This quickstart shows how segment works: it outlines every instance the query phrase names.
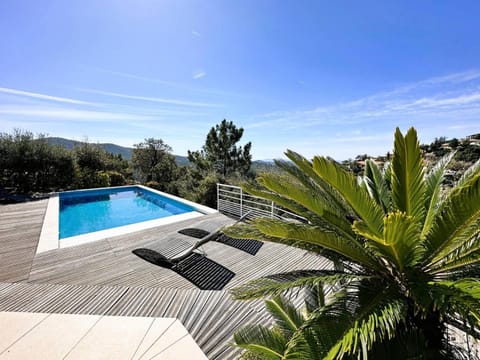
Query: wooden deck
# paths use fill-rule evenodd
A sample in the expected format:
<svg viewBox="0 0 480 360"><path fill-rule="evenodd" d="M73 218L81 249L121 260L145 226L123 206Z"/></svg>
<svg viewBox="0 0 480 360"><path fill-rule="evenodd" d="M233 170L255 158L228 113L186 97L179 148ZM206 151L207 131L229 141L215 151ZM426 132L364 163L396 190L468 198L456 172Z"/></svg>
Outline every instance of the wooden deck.
<svg viewBox="0 0 480 360"><path fill-rule="evenodd" d="M46 209L47 200L11 205L0 205L0 281L11 282L23 281L29 278L33 259L35 255L36 250Z"/></svg>
<svg viewBox="0 0 480 360"><path fill-rule="evenodd" d="M217 242L209 242L201 248L208 258L222 265L236 274L223 291L200 290L186 279L172 271L149 263L132 254L133 249L141 247L164 252L168 249L172 254L196 240L177 233L180 228L197 227L212 231L223 225L229 225L234 221L220 214L207 215L199 218L74 247L55 250L35 255L47 201L29 203L0 206L0 311L17 311L63 313L169 317L179 318L209 359L232 359L238 357L238 350L229 346L233 330L248 323L267 323L269 320L264 311L261 301L242 302L232 300L227 289L263 275L298 269L322 268L328 266L326 260L310 253L280 245L266 243L255 256Z"/></svg>
<svg viewBox="0 0 480 360"><path fill-rule="evenodd" d="M238 351L228 345L235 327L248 322L262 323L266 324L268 320L260 310L262 308L258 301L246 302L233 301L227 292L223 291L179 290L173 289L122 287L33 284L20 283L12 284L2 283L0 287L0 311L14 311L83 314L136 316L169 317L178 318L187 329L209 359L235 359L238 355Z"/></svg>

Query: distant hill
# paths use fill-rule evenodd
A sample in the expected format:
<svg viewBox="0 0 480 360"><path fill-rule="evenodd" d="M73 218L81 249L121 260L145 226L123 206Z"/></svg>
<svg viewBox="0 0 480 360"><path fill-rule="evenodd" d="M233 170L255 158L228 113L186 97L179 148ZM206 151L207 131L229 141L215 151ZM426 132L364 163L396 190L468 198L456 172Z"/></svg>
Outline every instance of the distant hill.
<svg viewBox="0 0 480 360"><path fill-rule="evenodd" d="M122 146L110 143L97 143L94 145L98 145L106 151L113 154L121 154L122 157L127 160L131 160L132 148ZM72 151L75 146L81 145L82 141L73 140L59 137L47 137L46 139L49 144L61 146ZM273 160L268 159L266 160L257 160L252 162L252 169L258 172L275 170L276 166ZM177 165L181 166L190 164L186 156L174 155Z"/></svg>
<svg viewBox="0 0 480 360"><path fill-rule="evenodd" d="M131 160L132 148L120 146L115 144L109 143L97 143L97 145L106 151L113 154L120 154L124 159ZM58 137L48 137L46 139L49 144L61 146L67 149L71 150L82 143L81 141L72 140ZM174 155L178 165L188 165L189 163L187 156Z"/></svg>
<svg viewBox="0 0 480 360"><path fill-rule="evenodd" d="M253 172L258 174L263 173L279 172L281 168L277 167L277 166L273 160L267 159L269 160L256 160L252 162L251 169Z"/></svg>

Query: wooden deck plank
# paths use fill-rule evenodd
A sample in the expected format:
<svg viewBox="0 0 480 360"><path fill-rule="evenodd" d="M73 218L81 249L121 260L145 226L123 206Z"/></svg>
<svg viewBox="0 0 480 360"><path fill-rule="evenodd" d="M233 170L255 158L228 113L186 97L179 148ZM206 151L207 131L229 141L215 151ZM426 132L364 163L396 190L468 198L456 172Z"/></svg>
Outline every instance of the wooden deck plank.
<svg viewBox="0 0 480 360"><path fill-rule="evenodd" d="M41 200L22 204L6 205L0 205L0 281L9 282L26 280L28 279L40 234L44 216L46 210L47 200Z"/></svg>
<svg viewBox="0 0 480 360"><path fill-rule="evenodd" d="M142 316L149 316L147 303L152 299L161 297L165 290L159 288L160 292L156 289L146 288L129 288L127 292L123 296L109 311L109 315L124 316L137 316L138 314L142 314Z"/></svg>
<svg viewBox="0 0 480 360"><path fill-rule="evenodd" d="M229 346L234 330L248 323L267 324L270 320L264 310L262 301L239 302L231 298L228 289L260 276L297 269L316 269L330 266L326 260L308 252L281 245L265 243L255 256L218 242L209 242L200 249L207 257L234 272L235 276L222 291L201 290L184 278L173 271L149 263L132 254L132 250L142 247L164 252L168 250L172 254L194 243L197 240L177 233L180 228L197 227L212 232L235 221L220 214L207 215L203 217L68 248L58 249L35 255L47 201L38 201L30 203L0 206L0 311L15 311L133 316L170 317L179 319L210 359L233 359L238 357L239 350Z"/></svg>
<svg viewBox="0 0 480 360"><path fill-rule="evenodd" d="M228 345L234 330L246 322L264 322L259 313L250 307L248 302L233 301L226 291L214 291L162 289L149 289L112 287L37 284L17 283L19 284L1 284L0 289L0 311L15 311L61 313L84 314L144 316L158 316L179 318L205 353L212 359L234 358L238 351ZM194 311L195 307L201 311Z"/></svg>

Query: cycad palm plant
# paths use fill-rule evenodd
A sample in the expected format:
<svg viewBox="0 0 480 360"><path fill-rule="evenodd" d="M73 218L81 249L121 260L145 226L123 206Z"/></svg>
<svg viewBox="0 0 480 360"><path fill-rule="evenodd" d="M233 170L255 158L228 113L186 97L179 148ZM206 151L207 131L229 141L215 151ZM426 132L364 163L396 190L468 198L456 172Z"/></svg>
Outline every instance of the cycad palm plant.
<svg viewBox="0 0 480 360"><path fill-rule="evenodd" d="M268 358L308 358L312 352L320 359L359 358L408 358L453 358L460 354L447 339L447 324L459 328L477 338L480 316L480 162L475 163L450 190L442 189L443 175L452 155L445 157L429 171L424 168L416 131L412 128L404 135L396 129L392 162L383 171L372 161L367 161L363 178L358 179L330 158L316 157L310 161L291 151L285 153L291 162L277 162L289 175L288 179L274 175L263 174L258 180L262 187L245 186L248 192L268 199L308 219L306 223L288 222L278 219L260 218L228 230L233 236L281 243L317 252L341 264L333 270L315 270L295 271L257 279L232 291L237 299L248 299L278 295L290 289L309 287L320 284L334 286L336 290L332 301L309 312L305 320L291 336L281 355L269 357L253 348L249 350ZM237 345L245 347L254 340L245 336L250 329L237 332ZM306 334L317 341L305 341Z"/></svg>
<svg viewBox="0 0 480 360"><path fill-rule="evenodd" d="M289 353L290 358L295 357L314 359L321 359L320 355L317 351L318 335L314 329L304 329L313 311L325 306L324 299L324 290L318 285L307 289L307 295L305 301L305 308L301 310L297 309L293 303L283 296L278 295L269 300L265 301L265 306L267 311L274 320L273 326L269 327L257 324L249 325L234 334L234 339L237 344L247 350L250 358L257 358L278 359L284 357L284 354ZM295 341L295 349L290 345Z"/></svg>

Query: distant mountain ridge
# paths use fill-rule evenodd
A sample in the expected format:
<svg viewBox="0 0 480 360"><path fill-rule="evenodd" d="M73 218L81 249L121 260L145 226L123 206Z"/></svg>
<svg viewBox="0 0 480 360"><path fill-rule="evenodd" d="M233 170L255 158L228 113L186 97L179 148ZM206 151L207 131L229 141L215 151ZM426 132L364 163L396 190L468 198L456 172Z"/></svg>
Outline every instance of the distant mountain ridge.
<svg viewBox="0 0 480 360"><path fill-rule="evenodd" d="M100 147L106 151L113 154L120 154L123 158L127 160L131 160L132 152L133 148L125 147L116 144L110 143L90 143ZM73 150L75 146L85 143L83 141L73 140L60 137L47 137L46 140L49 144L61 146L69 150ZM276 167L273 159L267 159L263 160L258 160L252 161L252 168L258 171L266 170ZM189 165L188 157L179 155L174 155L177 165L181 166L185 165Z"/></svg>
<svg viewBox="0 0 480 360"><path fill-rule="evenodd" d="M119 154L126 160L131 160L132 152L133 148L125 147L111 143L93 143L108 152L116 155ZM59 137L47 137L46 139L49 144L61 146L67 149L71 150L75 147L83 143L82 141L73 140ZM189 163L187 156L174 155L177 165L188 165Z"/></svg>

